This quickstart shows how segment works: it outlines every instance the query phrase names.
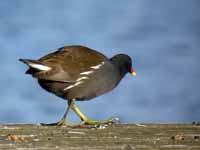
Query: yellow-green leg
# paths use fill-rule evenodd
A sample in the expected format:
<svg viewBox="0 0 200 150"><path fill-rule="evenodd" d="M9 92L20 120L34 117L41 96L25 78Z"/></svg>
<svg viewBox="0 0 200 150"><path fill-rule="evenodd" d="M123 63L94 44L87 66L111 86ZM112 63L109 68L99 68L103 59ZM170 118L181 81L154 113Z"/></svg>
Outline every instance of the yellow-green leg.
<svg viewBox="0 0 200 150"><path fill-rule="evenodd" d="M71 103L71 109L79 116L82 121L81 125L82 124L96 125L107 124L111 124L117 121L118 121L120 120L116 117L113 117L107 120L101 121L88 119L88 117L83 114L80 110L75 104L74 101L75 103L75 99L73 99Z"/></svg>
<svg viewBox="0 0 200 150"><path fill-rule="evenodd" d="M71 100L68 101L68 106L61 120L55 123L48 123L50 124L41 123L42 126L58 126L67 125L66 121L68 113L71 107L73 101Z"/></svg>

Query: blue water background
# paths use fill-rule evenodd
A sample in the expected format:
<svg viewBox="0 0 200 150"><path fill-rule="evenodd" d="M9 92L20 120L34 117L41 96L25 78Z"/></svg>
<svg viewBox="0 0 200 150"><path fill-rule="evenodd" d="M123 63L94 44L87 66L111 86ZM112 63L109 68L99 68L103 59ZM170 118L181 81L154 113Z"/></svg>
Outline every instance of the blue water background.
<svg viewBox="0 0 200 150"><path fill-rule="evenodd" d="M98 97L91 101L79 102L77 104L83 112L93 119L104 119L114 116L119 116L122 122L156 122L160 123L171 122L189 122L200 120L200 8L200 0L156 0L152 1L146 0L102 0L98 1L90 0L36 0L32 1L22 0L6 0L0 2L0 85L0 123L28 123L51 122L59 120L62 116L67 106L67 102L41 89L35 80L24 73L27 67L17 60L20 58L29 58L36 59L65 45L81 44L100 51L109 57L119 53L125 53L131 56L134 61L134 67L137 73L136 79L129 75L126 76L117 88L110 93ZM69 121L80 121L72 111L69 116Z"/></svg>

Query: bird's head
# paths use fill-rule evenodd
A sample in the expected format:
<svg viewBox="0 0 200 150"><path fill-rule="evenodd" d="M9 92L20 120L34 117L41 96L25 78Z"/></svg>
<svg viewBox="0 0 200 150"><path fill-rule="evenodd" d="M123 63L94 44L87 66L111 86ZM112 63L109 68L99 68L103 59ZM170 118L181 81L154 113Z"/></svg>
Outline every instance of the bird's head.
<svg viewBox="0 0 200 150"><path fill-rule="evenodd" d="M129 56L125 54L118 54L111 58L111 62L113 62L119 69L122 76L129 72L132 76L136 76L136 73L133 67L132 66L133 62L130 56Z"/></svg>

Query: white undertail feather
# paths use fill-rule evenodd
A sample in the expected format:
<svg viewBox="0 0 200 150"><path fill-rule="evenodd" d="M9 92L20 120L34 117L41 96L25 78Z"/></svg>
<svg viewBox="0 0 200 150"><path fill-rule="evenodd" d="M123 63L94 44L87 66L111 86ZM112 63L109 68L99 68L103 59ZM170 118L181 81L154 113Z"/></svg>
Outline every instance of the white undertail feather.
<svg viewBox="0 0 200 150"><path fill-rule="evenodd" d="M46 71L51 70L51 67L46 66L41 64L29 63L29 66L36 69L43 71Z"/></svg>

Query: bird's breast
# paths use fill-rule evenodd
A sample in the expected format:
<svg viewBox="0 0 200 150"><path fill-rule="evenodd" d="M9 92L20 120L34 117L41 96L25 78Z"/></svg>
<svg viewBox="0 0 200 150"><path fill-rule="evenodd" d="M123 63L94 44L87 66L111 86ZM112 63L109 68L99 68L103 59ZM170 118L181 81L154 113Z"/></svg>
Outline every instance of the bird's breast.
<svg viewBox="0 0 200 150"><path fill-rule="evenodd" d="M76 82L64 88L64 90L70 98L72 97L77 99L80 100L88 100L103 94L111 90L117 85L118 81L116 74L115 70L111 67L105 66L107 67L99 67L100 65L98 66L93 66L93 69L80 73L79 79L78 77L76 81Z"/></svg>

